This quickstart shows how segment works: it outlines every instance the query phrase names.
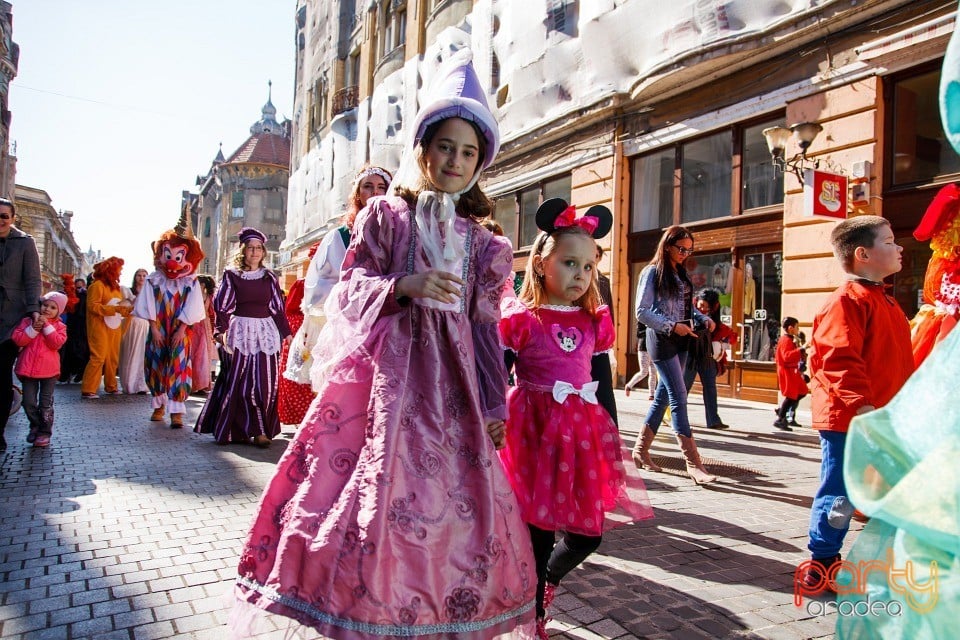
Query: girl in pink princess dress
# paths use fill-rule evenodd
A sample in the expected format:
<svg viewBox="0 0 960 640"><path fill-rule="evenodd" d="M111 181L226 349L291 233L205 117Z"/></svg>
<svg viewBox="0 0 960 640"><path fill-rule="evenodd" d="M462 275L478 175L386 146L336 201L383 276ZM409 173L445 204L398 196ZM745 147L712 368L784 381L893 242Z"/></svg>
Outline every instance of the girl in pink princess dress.
<svg viewBox="0 0 960 640"><path fill-rule="evenodd" d="M535 577L531 546L511 488L495 456L506 415L506 372L498 334L499 300L513 260L510 245L477 224L492 205L476 184L481 170L491 164L499 145L498 130L470 61L458 52L437 73L439 84L412 123L413 137L389 196L372 198L357 218L339 279L326 301L327 319L314 352L318 393L265 490L251 530L242 550L235 593L239 601L231 622L236 630L251 631L251 618L262 610L286 616L331 638L396 638L484 640L533 636Z"/></svg>
<svg viewBox="0 0 960 640"><path fill-rule="evenodd" d="M531 535L537 571L537 636L546 638L546 610L561 579L600 546L602 531L611 526L654 516L641 479L635 475L628 478L622 459L620 435L612 417L615 413L610 379L597 380L590 374L594 358L603 358L605 371L610 371L606 353L614 344L614 329L608 308L600 305L594 276L597 238L609 232L613 219L606 207L592 206L582 218L560 198L545 201L537 213L537 225L542 231L534 242L519 298L504 298L500 328L508 363L514 366L518 385L509 391L505 448L499 453ZM564 533L555 546L555 531Z"/></svg>

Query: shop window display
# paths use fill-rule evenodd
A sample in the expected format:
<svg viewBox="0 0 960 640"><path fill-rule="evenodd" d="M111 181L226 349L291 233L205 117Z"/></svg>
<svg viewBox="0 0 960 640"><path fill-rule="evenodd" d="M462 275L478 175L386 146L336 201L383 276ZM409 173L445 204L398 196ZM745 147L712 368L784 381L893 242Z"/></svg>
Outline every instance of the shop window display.
<svg viewBox="0 0 960 640"><path fill-rule="evenodd" d="M765 253L747 254L744 259L743 320L735 329L742 337L740 357L745 360L774 361L776 341L778 337L781 319L782 271L782 252L769 252Z"/></svg>
<svg viewBox="0 0 960 640"><path fill-rule="evenodd" d="M727 253L696 255L688 259L685 265L695 291L708 287L715 289L720 293L720 309L721 321L733 328L731 320L732 309L733 274L731 254ZM728 352L728 359L734 355Z"/></svg>
<svg viewBox="0 0 960 640"><path fill-rule="evenodd" d="M728 252L715 254L695 255L688 259L685 265L695 291L707 287L717 289L721 295L721 315L731 315L731 300L732 284L731 275L732 267L731 256Z"/></svg>

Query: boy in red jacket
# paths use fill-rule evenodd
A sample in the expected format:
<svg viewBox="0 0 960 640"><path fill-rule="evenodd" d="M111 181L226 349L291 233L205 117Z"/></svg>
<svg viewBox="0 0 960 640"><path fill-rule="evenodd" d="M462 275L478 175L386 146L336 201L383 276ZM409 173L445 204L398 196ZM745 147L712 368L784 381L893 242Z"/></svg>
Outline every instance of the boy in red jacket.
<svg viewBox="0 0 960 640"><path fill-rule="evenodd" d="M836 226L831 235L834 253L850 278L834 291L814 319L810 358L813 424L820 434L822 452L821 483L812 503L808 548L812 557L799 578L808 593L834 589L827 577L830 567L840 561L840 552L854 509L848 498L843 478L844 447L850 422L853 417L883 406L890 401L914 370L909 326L905 314L894 299L886 293L883 279L901 270L902 247L898 246L888 221L879 216L865 215L844 220Z"/></svg>
<svg viewBox="0 0 960 640"><path fill-rule="evenodd" d="M22 384L22 405L30 425L27 441L37 447L48 447L51 438L54 414L53 407L54 389L60 373L60 362L59 349L67 340L66 328L59 318L67 305L67 296L60 292L50 292L41 297L40 314L36 322L29 316L23 319L15 329L11 337L15 344L22 348L15 365L15 371Z"/></svg>
<svg viewBox="0 0 960 640"><path fill-rule="evenodd" d="M775 359L776 363L779 390L784 397L783 401L777 412L777 419L773 424L776 428L790 432L792 426L800 426L795 420L795 413L800 401L808 394L809 390L800 370L800 365L804 358L804 354L797 344L796 338L799 331L799 321L795 318L788 316L783 319L782 327L784 332L777 344Z"/></svg>

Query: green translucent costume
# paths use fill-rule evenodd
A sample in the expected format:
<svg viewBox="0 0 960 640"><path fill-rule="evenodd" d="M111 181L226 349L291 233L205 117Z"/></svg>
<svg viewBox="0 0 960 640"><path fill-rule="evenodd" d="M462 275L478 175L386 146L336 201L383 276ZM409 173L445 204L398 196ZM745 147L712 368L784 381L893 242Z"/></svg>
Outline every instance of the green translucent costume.
<svg viewBox="0 0 960 640"><path fill-rule="evenodd" d="M883 408L853 419L848 434L844 464L844 479L853 505L872 518L858 537L845 561L859 567L859 587L847 566L838 576L839 591L853 590L838 597L837 639L888 639L931 640L956 637L960 634L960 399L960 330L951 332L933 351L892 401ZM871 569L860 563L875 562Z"/></svg>

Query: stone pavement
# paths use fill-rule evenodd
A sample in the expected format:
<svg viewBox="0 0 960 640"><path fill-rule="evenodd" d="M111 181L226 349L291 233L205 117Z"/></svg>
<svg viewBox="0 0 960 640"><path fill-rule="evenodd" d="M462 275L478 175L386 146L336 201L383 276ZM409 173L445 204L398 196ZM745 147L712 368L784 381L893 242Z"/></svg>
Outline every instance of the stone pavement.
<svg viewBox="0 0 960 640"><path fill-rule="evenodd" d="M78 385L57 386L55 435L49 449L34 449L25 443L26 421L22 413L12 417L6 432L9 449L0 455L0 636L5 639L218 639L227 637L227 592L235 574L240 545L262 490L292 428L267 451L245 446L216 447L211 438L149 422L149 402L145 396L122 396L80 401ZM809 504L818 477L819 449L816 433L808 429L785 433L772 429L772 406L721 399L721 417L733 427L726 431L696 430L702 455L717 462L721 480L708 488L697 487L680 470L680 452L664 428L653 452L678 471L643 475L656 515L655 519L609 531L601 548L565 580L558 593L549 630L553 638L766 638L786 640L833 637L834 616L815 616L791 603L794 566L804 558ZM618 392L623 435L629 446L648 404L641 390L628 399ZM283 638L287 620L272 617L259 638ZM697 396L691 397L691 422L703 425L703 410ZM188 416L195 420L204 399L192 398ZM801 411L799 421L809 424L809 414Z"/></svg>

